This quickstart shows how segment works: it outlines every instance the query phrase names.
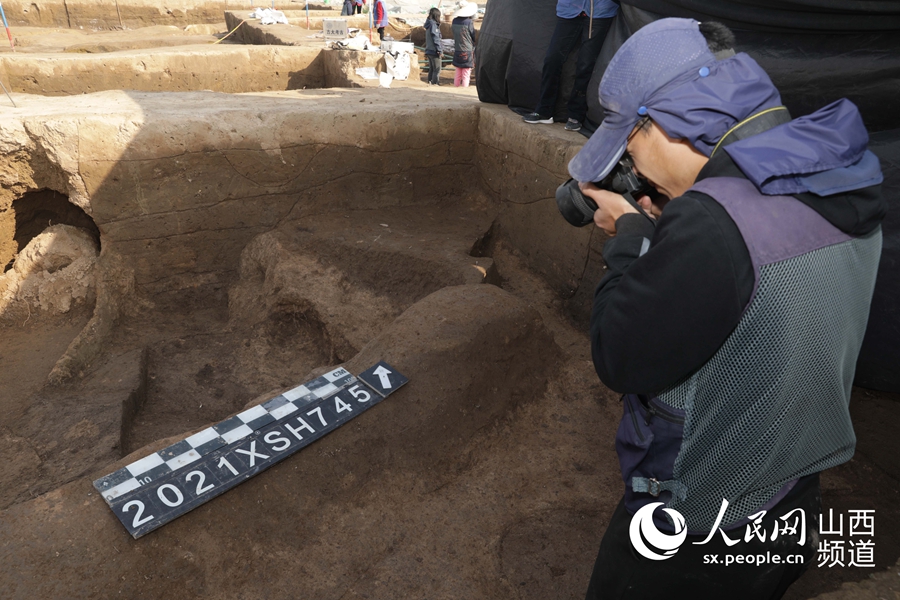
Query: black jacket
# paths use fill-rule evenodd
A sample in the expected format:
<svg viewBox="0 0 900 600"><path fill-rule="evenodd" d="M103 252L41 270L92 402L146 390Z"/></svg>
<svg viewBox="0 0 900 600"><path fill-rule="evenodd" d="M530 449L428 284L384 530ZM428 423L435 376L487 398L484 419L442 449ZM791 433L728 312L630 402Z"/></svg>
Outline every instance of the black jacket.
<svg viewBox="0 0 900 600"><path fill-rule="evenodd" d="M442 41L440 24L428 17L425 22L424 27L426 35L426 44L425 55L438 57L442 56Z"/></svg>
<svg viewBox="0 0 900 600"><path fill-rule="evenodd" d="M452 20L452 27L455 43L455 50L452 63L454 67L465 68L472 68L474 63L475 30L472 18L467 17L458 17Z"/></svg>
<svg viewBox="0 0 900 600"><path fill-rule="evenodd" d="M617 220L617 235L605 244L603 254L609 270L596 289L591 322L592 355L599 378L611 389L625 393L656 393L686 377L709 360L736 327L751 296L755 280L750 255L735 223L717 202L705 194L690 191L668 203L655 228L644 216L632 213ZM858 235L868 233L879 225L887 209L878 185L823 198L808 193L795 195L843 232ZM704 166L696 180L712 177L745 177L726 152L720 152ZM646 238L652 251L640 256Z"/></svg>

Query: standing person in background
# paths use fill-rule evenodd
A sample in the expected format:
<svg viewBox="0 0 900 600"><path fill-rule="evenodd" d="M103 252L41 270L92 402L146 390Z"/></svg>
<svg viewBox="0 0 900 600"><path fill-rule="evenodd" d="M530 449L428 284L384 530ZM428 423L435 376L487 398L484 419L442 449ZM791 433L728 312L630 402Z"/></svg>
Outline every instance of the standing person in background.
<svg viewBox="0 0 900 600"><path fill-rule="evenodd" d="M425 32L426 46L425 53L429 67L429 72L428 81L429 85L440 85L439 80L440 76L442 53L442 41L440 25L442 15L439 9L432 7L424 24Z"/></svg>
<svg viewBox="0 0 900 600"><path fill-rule="evenodd" d="M456 87L468 87L472 68L474 64L475 30L472 17L477 14L477 3L463 1L459 9L453 15L452 26L455 45L454 55L452 64L456 69L455 79L454 83Z"/></svg>
<svg viewBox="0 0 900 600"><path fill-rule="evenodd" d="M365 3L365 0L355 0L355 4L356 14L361 14L362 12L362 8Z"/></svg>
<svg viewBox="0 0 900 600"><path fill-rule="evenodd" d="M341 13L341 16L349 16L353 14L354 8L354 0L344 0Z"/></svg>
<svg viewBox="0 0 900 600"><path fill-rule="evenodd" d="M384 28L389 25L389 21L384 0L374 0L374 22L381 40L384 40Z"/></svg>
<svg viewBox="0 0 900 600"><path fill-rule="evenodd" d="M522 119L528 124L552 124L561 73L569 55L580 39L582 44L577 56L575 79L567 108L568 118L565 128L570 131L580 131L587 113L587 103L586 94L596 61L612 21L618 10L618 2L611 0L557 0L557 23L546 54L542 71L539 101L534 111Z"/></svg>

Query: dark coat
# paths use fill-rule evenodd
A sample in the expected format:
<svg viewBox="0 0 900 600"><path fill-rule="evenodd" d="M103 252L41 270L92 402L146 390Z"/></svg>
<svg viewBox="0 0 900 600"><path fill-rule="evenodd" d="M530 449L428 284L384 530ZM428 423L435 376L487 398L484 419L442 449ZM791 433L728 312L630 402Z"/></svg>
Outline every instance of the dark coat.
<svg viewBox="0 0 900 600"><path fill-rule="evenodd" d="M701 367L716 352L739 323L755 289L754 266L744 240L736 224L720 204L701 192L689 191L668 203L655 228L640 214L628 213L616 221L617 235L606 243L602 252L609 269L596 290L591 321L592 354L599 377L609 388L618 391L633 390L637 393L653 393L673 385ZM794 195L841 231L863 236L879 226L887 208L878 185L823 198L810 192ZM701 169L696 181L714 177L747 178L727 152L720 152ZM650 239L650 249L641 256L643 238Z"/></svg>
<svg viewBox="0 0 900 600"><path fill-rule="evenodd" d="M452 20L452 26L455 44L455 50L452 63L454 67L465 68L472 68L474 64L475 30L472 18L468 17L458 17Z"/></svg>
<svg viewBox="0 0 900 600"><path fill-rule="evenodd" d="M442 40L440 24L429 18L425 22L424 26L425 32L425 56L442 56Z"/></svg>

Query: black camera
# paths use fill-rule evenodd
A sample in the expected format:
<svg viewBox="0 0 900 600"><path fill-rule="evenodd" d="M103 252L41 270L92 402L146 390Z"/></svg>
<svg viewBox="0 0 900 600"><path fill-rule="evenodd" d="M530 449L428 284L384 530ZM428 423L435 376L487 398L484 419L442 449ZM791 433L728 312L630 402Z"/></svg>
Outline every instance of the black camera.
<svg viewBox="0 0 900 600"><path fill-rule="evenodd" d="M635 197L647 192L652 189L648 182L636 174L632 159L627 155L623 155L619 162L607 176L596 184L599 188L620 194L641 213L650 218L635 201ZM577 181L571 179L558 187L556 194L556 199L558 208L563 217L572 225L582 227L592 222L594 213L598 207L592 199L584 195L580 189Z"/></svg>

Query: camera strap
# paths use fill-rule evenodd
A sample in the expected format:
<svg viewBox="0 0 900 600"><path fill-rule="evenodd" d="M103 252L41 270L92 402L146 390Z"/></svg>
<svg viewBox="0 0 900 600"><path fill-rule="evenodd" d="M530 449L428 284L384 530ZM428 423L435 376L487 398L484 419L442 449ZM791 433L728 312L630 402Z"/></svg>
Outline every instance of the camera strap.
<svg viewBox="0 0 900 600"><path fill-rule="evenodd" d="M656 219L644 211L644 210L640 205L634 198L630 192L626 192L621 194L625 199L631 205L649 221L655 228L656 224Z"/></svg>
<svg viewBox="0 0 900 600"><path fill-rule="evenodd" d="M710 159L714 156L719 148L727 145L753 136L779 125L789 122L791 118L789 111L785 106L778 106L757 113L737 123L723 135L710 154Z"/></svg>

